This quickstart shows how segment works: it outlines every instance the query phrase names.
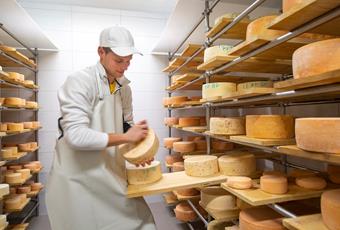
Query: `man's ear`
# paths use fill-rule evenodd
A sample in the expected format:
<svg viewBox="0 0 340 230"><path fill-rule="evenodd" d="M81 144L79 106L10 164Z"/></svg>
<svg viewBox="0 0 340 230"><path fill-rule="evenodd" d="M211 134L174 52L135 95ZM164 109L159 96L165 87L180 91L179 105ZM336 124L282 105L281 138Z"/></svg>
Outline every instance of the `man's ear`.
<svg viewBox="0 0 340 230"><path fill-rule="evenodd" d="M102 57L102 55L106 54L105 53L105 51L102 47L98 47L97 51L99 56Z"/></svg>

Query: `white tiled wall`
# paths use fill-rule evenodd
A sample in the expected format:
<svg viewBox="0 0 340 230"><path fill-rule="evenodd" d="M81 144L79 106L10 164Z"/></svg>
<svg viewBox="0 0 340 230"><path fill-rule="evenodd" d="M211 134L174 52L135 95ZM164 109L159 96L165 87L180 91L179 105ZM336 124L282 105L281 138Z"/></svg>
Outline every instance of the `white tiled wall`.
<svg viewBox="0 0 340 230"><path fill-rule="evenodd" d="M160 139L167 136L167 130L162 123L165 112L161 105L161 99L165 94L164 90L167 78L161 71L167 64L167 59L163 57L150 55L150 51L158 39L167 19L167 15L143 12L132 12L128 11L62 5L35 3L24 0L18 1L59 48L59 52L41 52L39 58L38 84L40 85L39 100L41 107L39 118L44 128L39 132L40 150L40 159L44 165L44 171L40 178L44 183L51 165L56 138L58 134L57 127L57 119L59 115L59 107L57 99L57 91L68 75L74 71L96 63L98 59L97 52L98 40L100 31L106 27L113 25L123 25L131 31L135 39L136 46L143 52L144 56L134 58L126 75L132 82L133 100L135 115L135 120L147 119L151 127L154 128ZM161 160L166 152L162 147L157 155ZM41 214L46 214L45 206L41 205ZM40 201L44 202L43 193Z"/></svg>

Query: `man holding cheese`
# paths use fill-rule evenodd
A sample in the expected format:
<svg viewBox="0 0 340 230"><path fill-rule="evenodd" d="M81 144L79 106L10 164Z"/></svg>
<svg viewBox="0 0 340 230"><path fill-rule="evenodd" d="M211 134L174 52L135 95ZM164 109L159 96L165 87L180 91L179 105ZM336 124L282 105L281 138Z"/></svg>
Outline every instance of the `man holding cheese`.
<svg viewBox="0 0 340 230"><path fill-rule="evenodd" d="M47 186L46 202L51 225L53 230L107 230L115 229L126 230L140 229L144 230L155 229L154 221L151 213L143 198L127 199L125 195L126 186L125 161L117 148L118 144L138 142L146 137L148 130L146 120L133 124L131 90L129 86L129 80L123 76L130 64L133 54L141 54L135 49L133 39L129 31L122 27L115 26L103 30L100 35L100 43L98 49L100 61L95 65L76 72L70 75L58 93L58 97L62 116L59 120L59 126L61 133L56 145L56 151ZM142 164L149 163L154 159L147 159Z"/></svg>

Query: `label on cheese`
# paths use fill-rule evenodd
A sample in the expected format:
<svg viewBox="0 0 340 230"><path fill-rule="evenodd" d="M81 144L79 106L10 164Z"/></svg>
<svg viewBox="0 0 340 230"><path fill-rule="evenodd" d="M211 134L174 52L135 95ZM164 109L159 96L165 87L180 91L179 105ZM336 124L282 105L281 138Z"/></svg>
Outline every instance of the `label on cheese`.
<svg viewBox="0 0 340 230"><path fill-rule="evenodd" d="M128 183L134 185L147 184L155 182L161 179L162 177L160 162L158 161L154 161L149 165L144 166L146 167L136 167L135 165L127 164L126 168Z"/></svg>
<svg viewBox="0 0 340 230"><path fill-rule="evenodd" d="M230 117L226 118L220 117L211 117L210 120L210 131L212 134L223 135L240 135L245 134L245 119L242 117Z"/></svg>
<svg viewBox="0 0 340 230"><path fill-rule="evenodd" d="M184 160L184 163L185 173L190 176L201 177L213 175L219 172L217 158L216 156L205 155L207 156L193 156Z"/></svg>
<svg viewBox="0 0 340 230"><path fill-rule="evenodd" d="M237 91L239 92L243 92L251 89L266 88L273 88L273 82L271 81L254 81L250 82L247 82L238 84L237 87Z"/></svg>
<svg viewBox="0 0 340 230"><path fill-rule="evenodd" d="M174 142L173 145L173 150L176 152L182 153L186 153L195 151L195 146L196 146L194 142L186 141L177 141L179 142Z"/></svg>
<svg viewBox="0 0 340 230"><path fill-rule="evenodd" d="M229 96L233 93L236 92L236 85L235 83L223 82L219 82L215 83L209 83L202 85L202 98L209 98L216 97L221 96L219 97Z"/></svg>
<svg viewBox="0 0 340 230"><path fill-rule="evenodd" d="M204 62L207 62L212 59L218 56L228 56L228 54L233 47L234 46L224 45L217 45L219 46L215 46L207 48L204 51Z"/></svg>

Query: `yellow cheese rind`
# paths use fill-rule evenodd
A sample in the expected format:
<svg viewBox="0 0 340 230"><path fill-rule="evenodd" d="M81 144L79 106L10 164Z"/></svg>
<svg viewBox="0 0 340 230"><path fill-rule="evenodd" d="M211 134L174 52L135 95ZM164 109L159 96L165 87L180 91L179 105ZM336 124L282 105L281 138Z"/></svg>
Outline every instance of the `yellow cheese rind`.
<svg viewBox="0 0 340 230"><path fill-rule="evenodd" d="M160 162L158 161L154 161L149 165L144 166L146 167L137 167L134 165L127 165L126 169L127 175L128 183L132 185L137 185L153 183L161 179L162 177Z"/></svg>
<svg viewBox="0 0 340 230"><path fill-rule="evenodd" d="M9 74L9 78L20 82L24 82L25 78L23 74L18 73L14 72L6 72Z"/></svg>
<svg viewBox="0 0 340 230"><path fill-rule="evenodd" d="M177 162L173 163L172 168L172 170L173 172L184 171L184 163L183 161L181 162Z"/></svg>
<svg viewBox="0 0 340 230"><path fill-rule="evenodd" d="M256 38L260 35L264 35L264 36L272 38L276 38L286 33L286 31L278 30L267 29L268 25L278 16L274 15L269 15L271 16L267 16L261 17L255 20L248 24L246 32L246 40L251 40Z"/></svg>
<svg viewBox="0 0 340 230"><path fill-rule="evenodd" d="M235 209L236 207L236 197L232 195L224 189L219 186L211 186L205 188L201 190L201 204L206 208L212 210L216 210L221 211Z"/></svg>
<svg viewBox="0 0 340 230"><path fill-rule="evenodd" d="M225 82L217 82L215 83L209 83L202 85L202 98L209 98L221 96L220 97L226 96L230 96L232 93L236 92L236 85L235 83Z"/></svg>
<svg viewBox="0 0 340 230"><path fill-rule="evenodd" d="M226 155L219 157L218 162L220 171L223 175L232 176L249 176L253 175L256 170L256 160L254 155L246 152L238 151L233 151L231 152Z"/></svg>
<svg viewBox="0 0 340 230"><path fill-rule="evenodd" d="M216 45L218 46L213 46L205 49L204 52L204 62L207 62L217 56L228 56L228 54L233 47L234 46L224 45Z"/></svg>
<svg viewBox="0 0 340 230"><path fill-rule="evenodd" d="M321 197L321 212L323 221L326 226L331 230L339 230L340 228L340 211L339 213L340 207L340 189L335 189L337 190L332 190L324 192Z"/></svg>
<svg viewBox="0 0 340 230"><path fill-rule="evenodd" d="M308 177L300 177L296 178L296 184L301 187L304 188L314 190L320 190L324 189L327 185L327 182L321 177L314 176L310 176Z"/></svg>
<svg viewBox="0 0 340 230"><path fill-rule="evenodd" d="M7 184L0 184L0 198L4 196L4 195L8 195L10 190L9 189L9 185Z"/></svg>
<svg viewBox="0 0 340 230"><path fill-rule="evenodd" d="M210 131L212 134L223 135L240 135L245 134L245 119L242 117L230 117L226 118L220 117L211 117L210 120Z"/></svg>
<svg viewBox="0 0 340 230"><path fill-rule="evenodd" d="M260 181L260 187L262 191L272 194L283 194L287 193L288 189L288 181L286 177L282 176L268 175L264 175L266 176L261 176Z"/></svg>
<svg viewBox="0 0 340 230"><path fill-rule="evenodd" d="M218 168L217 156L211 156L207 155L205 156L193 156L184 160L184 163L185 173L190 176L199 177L209 176L218 173L219 169Z"/></svg>
<svg viewBox="0 0 340 230"><path fill-rule="evenodd" d="M237 87L237 91L239 92L243 92L251 89L262 88L273 88L273 82L271 81L253 81L251 82L247 82L238 84Z"/></svg>
<svg viewBox="0 0 340 230"><path fill-rule="evenodd" d="M197 215L188 203L184 202L179 203L181 204L176 205L176 209L175 207L174 211L177 219L185 222L190 221L194 221L197 217Z"/></svg>

